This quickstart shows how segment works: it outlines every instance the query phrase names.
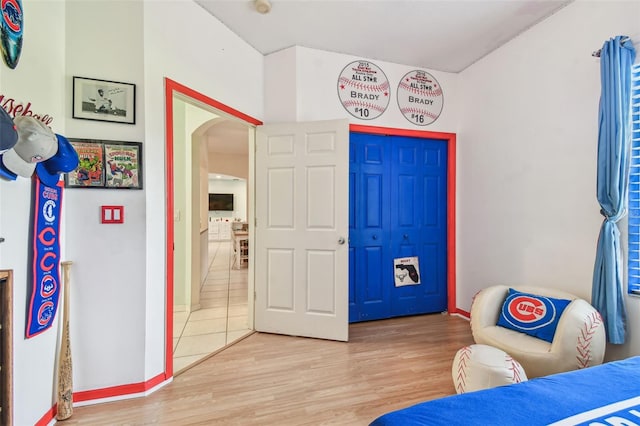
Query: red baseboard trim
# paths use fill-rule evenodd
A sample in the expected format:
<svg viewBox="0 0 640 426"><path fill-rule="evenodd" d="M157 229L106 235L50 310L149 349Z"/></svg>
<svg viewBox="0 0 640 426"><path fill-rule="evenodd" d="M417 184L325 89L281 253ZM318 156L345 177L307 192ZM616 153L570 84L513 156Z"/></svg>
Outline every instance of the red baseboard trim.
<svg viewBox="0 0 640 426"><path fill-rule="evenodd" d="M73 394L73 402L82 402L107 398L127 395L144 392L159 384L165 380L165 374L162 373L145 382L135 383L134 384L120 385L101 389L78 392Z"/></svg>
<svg viewBox="0 0 640 426"><path fill-rule="evenodd" d="M49 425L50 421L54 419L57 413L57 404L56 404L35 423L35 426L44 426Z"/></svg>
<svg viewBox="0 0 640 426"><path fill-rule="evenodd" d="M450 313L460 315L468 319L470 319L470 312L465 311L458 308L456 308Z"/></svg>
<svg viewBox="0 0 640 426"><path fill-rule="evenodd" d="M165 374L161 373L147 381L138 383L122 385L93 390L78 392L73 393L73 402L83 402L128 395L146 392L166 380ZM34 426L46 426L54 419L57 413L57 404L56 404L36 422Z"/></svg>

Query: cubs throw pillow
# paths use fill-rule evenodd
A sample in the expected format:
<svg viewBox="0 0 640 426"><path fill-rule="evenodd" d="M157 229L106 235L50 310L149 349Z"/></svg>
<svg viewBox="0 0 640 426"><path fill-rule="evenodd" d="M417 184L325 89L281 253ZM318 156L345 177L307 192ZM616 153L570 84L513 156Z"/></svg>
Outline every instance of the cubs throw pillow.
<svg viewBox="0 0 640 426"><path fill-rule="evenodd" d="M520 292L511 288L506 299L505 299L497 325L527 334L552 343L560 316L571 301L564 299L559 299Z"/></svg>

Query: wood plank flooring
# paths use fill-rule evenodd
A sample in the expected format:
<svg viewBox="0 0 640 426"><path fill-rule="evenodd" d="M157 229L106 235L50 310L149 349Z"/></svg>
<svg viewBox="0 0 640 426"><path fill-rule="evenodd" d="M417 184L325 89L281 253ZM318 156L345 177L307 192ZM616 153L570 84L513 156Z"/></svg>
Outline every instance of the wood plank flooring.
<svg viewBox="0 0 640 426"><path fill-rule="evenodd" d="M435 398L455 394L451 374L452 361L457 349L473 343L468 320L442 313L352 324L349 343L259 333L255 333L176 377L172 383L147 397L75 408L73 417L57 425L295 425L366 425L383 413Z"/></svg>

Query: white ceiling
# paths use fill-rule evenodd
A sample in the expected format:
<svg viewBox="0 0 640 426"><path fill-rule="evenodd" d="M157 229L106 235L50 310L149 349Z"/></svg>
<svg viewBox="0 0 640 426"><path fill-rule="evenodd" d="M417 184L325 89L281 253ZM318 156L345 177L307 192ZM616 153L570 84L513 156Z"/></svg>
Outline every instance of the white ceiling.
<svg viewBox="0 0 640 426"><path fill-rule="evenodd" d="M261 14L256 11L253 0L193 0L262 54L266 55L293 46L298 46L351 55L370 60L377 60L447 72L460 72L484 56L573 1L565 0L269 0L272 7L269 13ZM247 127L234 121L220 121L207 132L209 154L221 153L247 155Z"/></svg>
<svg viewBox="0 0 640 426"><path fill-rule="evenodd" d="M334 0L269 0L272 6L269 13L261 14L256 11L253 0L194 0L200 5L258 51L265 55L293 46L299 46L352 55L361 58L395 63L448 72L459 72L503 44L573 1L569 0Z"/></svg>

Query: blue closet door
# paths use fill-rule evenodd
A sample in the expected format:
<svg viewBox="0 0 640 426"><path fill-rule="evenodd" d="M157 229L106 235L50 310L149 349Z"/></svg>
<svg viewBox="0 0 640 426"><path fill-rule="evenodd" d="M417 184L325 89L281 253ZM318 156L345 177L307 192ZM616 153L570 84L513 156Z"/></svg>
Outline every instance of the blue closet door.
<svg viewBox="0 0 640 426"><path fill-rule="evenodd" d="M444 141L415 138L350 133L350 287L349 301L351 322L371 320L416 314L446 311L447 302L446 222L447 192L447 145ZM420 284L396 286L394 258L417 257Z"/></svg>
<svg viewBox="0 0 640 426"><path fill-rule="evenodd" d="M392 264L395 258L417 257L419 284L402 286L393 286L391 296L391 316L398 316L446 311L447 302L446 288L447 284L447 222L447 147L446 142L442 141L403 137L391 137L389 142L392 148L391 183L391 258L388 263Z"/></svg>
<svg viewBox="0 0 640 426"><path fill-rule="evenodd" d="M349 264L350 282L349 309L351 322L385 318L390 316L390 298L391 289L385 282L385 265L390 255L389 235L390 213L388 208L390 200L390 145L385 141L386 137L374 137L353 132L350 136L350 204Z"/></svg>

